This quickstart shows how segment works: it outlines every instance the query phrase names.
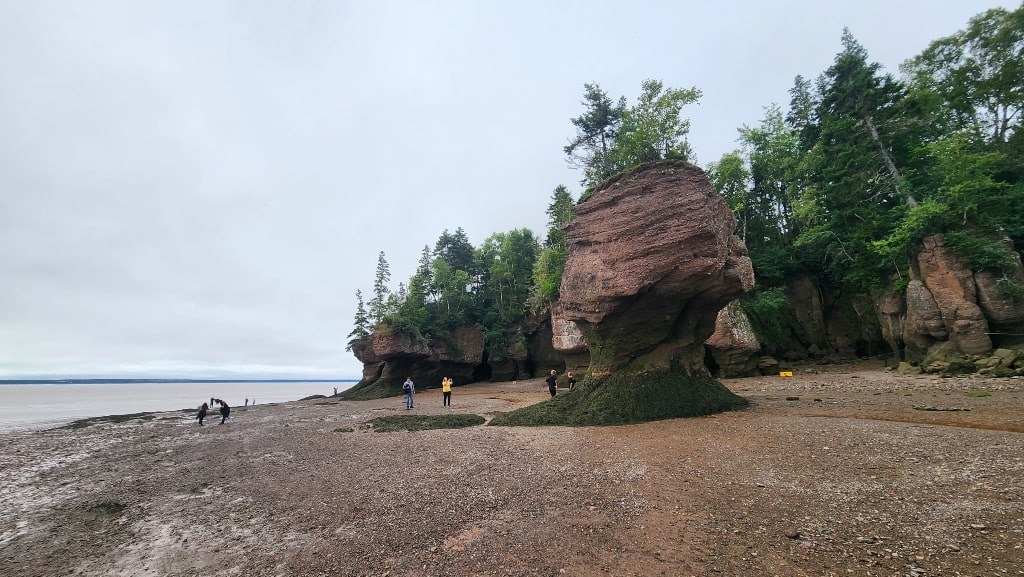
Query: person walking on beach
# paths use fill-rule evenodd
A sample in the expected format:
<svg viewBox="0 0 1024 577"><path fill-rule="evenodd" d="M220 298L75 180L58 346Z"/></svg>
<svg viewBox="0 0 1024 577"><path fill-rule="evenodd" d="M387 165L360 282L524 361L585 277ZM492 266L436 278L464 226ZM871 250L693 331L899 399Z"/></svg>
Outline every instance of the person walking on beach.
<svg viewBox="0 0 1024 577"><path fill-rule="evenodd" d="M224 424L226 420L229 416L230 408L226 402L218 398L217 402L220 403L220 407L219 411L222 416L222 420L219 424Z"/></svg>
<svg viewBox="0 0 1024 577"><path fill-rule="evenodd" d="M549 375L546 379L547 384L549 392L552 397L556 396L557 388L557 374L556 370L551 370Z"/></svg>
<svg viewBox="0 0 1024 577"><path fill-rule="evenodd" d="M410 377L408 377L403 384L403 390L405 394L406 409L409 410L414 408L414 402L415 386L413 382Z"/></svg>
<svg viewBox="0 0 1024 577"><path fill-rule="evenodd" d="M206 416L209 409L208 403L204 402L199 409L199 411L196 417L198 420L199 425L203 426L203 421Z"/></svg>
<svg viewBox="0 0 1024 577"><path fill-rule="evenodd" d="M572 372L570 370L566 375L568 382L568 389L570 392L573 391L577 381Z"/></svg>
<svg viewBox="0 0 1024 577"><path fill-rule="evenodd" d="M451 405L451 388L453 383L452 379L448 377L444 377L442 381L443 406L450 407Z"/></svg>

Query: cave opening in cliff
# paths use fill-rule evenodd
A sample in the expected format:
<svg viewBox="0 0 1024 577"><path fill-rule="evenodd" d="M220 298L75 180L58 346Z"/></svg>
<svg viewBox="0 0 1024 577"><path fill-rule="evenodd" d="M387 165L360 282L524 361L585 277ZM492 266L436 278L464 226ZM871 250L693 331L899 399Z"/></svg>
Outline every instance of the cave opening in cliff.
<svg viewBox="0 0 1024 577"><path fill-rule="evenodd" d="M489 353L485 350L482 355L481 362L473 369L472 380L474 382L489 381L492 375L492 368L489 362Z"/></svg>

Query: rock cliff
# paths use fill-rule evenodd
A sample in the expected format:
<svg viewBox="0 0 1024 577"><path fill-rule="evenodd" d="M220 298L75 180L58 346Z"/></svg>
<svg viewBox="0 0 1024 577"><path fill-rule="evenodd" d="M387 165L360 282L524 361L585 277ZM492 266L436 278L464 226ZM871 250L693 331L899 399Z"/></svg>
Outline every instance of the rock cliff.
<svg viewBox="0 0 1024 577"><path fill-rule="evenodd" d="M418 388L438 387L444 375L452 378L457 386L479 379L476 374L484 358L484 334L476 327L460 327L453 331L450 340L435 339L429 342L422 342L406 335L398 335L385 330L377 330L366 340L355 344L352 349L355 356L364 366L362 380L342 395L346 398L353 399L378 398L401 394L401 384L406 377L413 376Z"/></svg>

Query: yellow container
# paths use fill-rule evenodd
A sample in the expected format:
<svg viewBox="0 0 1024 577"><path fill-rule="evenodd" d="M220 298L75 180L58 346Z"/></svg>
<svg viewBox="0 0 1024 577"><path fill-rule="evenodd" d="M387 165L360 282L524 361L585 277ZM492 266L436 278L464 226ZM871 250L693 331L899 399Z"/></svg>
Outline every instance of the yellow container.
<svg viewBox="0 0 1024 577"><path fill-rule="evenodd" d="M780 371L779 376L782 377L791 377L793 376L793 372L791 371Z"/></svg>

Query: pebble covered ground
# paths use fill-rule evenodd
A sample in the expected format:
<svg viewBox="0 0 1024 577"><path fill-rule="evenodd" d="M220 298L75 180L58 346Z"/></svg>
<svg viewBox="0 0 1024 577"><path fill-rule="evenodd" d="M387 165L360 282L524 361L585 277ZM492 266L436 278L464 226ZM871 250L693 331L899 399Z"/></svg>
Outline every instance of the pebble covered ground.
<svg viewBox="0 0 1024 577"><path fill-rule="evenodd" d="M798 368L792 377L767 376L723 381L729 388L753 401L750 410L620 427L472 428L378 433L368 423L382 415L468 413L485 416L544 400L548 395L542 380L456 386L451 409L443 408L438 388L418 393L414 411L405 411L401 398L356 402L316 399L236 410L226 425L197 426L190 413L164 413L120 423L98 423L82 428L0 434L0 576L189 576L210 575L267 576L589 576L979 576L1024 575L1024 380L899 375L875 364Z"/></svg>

